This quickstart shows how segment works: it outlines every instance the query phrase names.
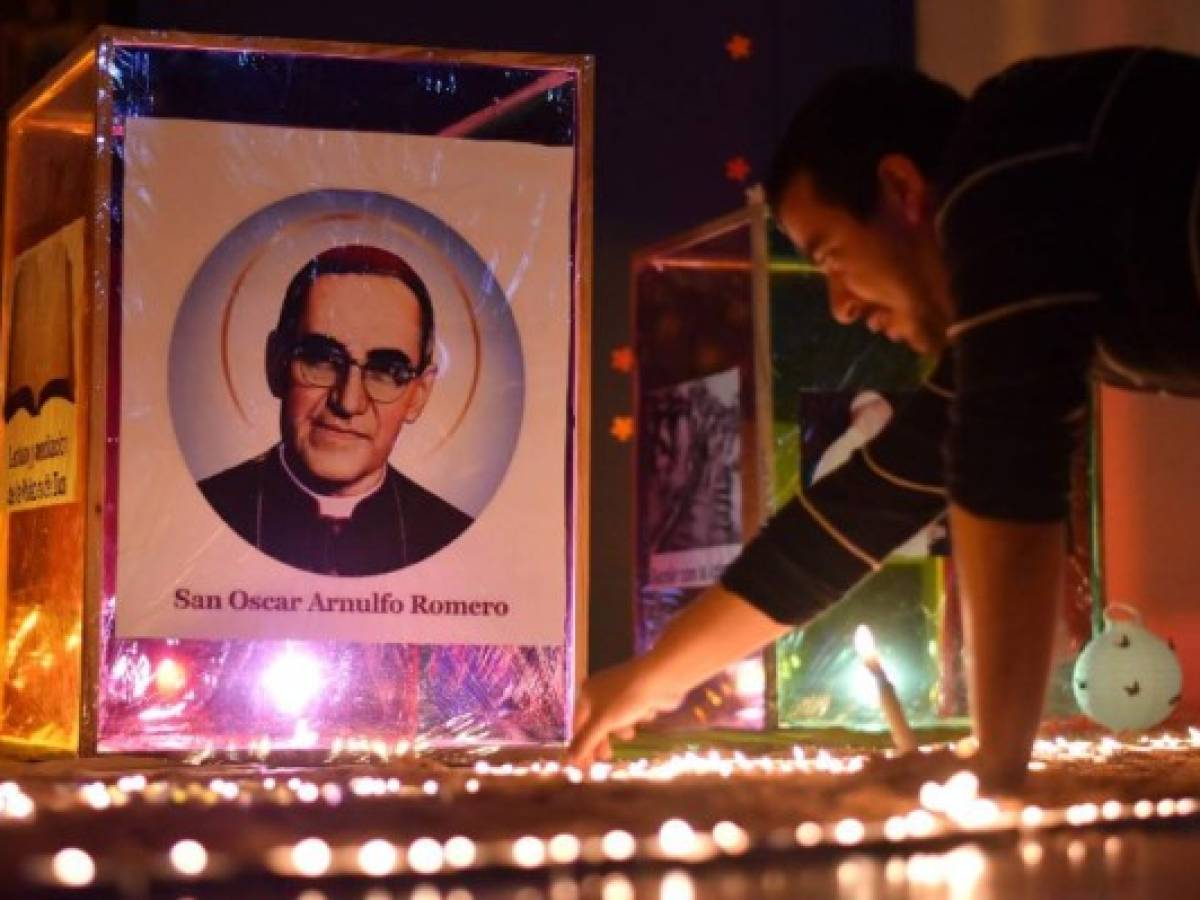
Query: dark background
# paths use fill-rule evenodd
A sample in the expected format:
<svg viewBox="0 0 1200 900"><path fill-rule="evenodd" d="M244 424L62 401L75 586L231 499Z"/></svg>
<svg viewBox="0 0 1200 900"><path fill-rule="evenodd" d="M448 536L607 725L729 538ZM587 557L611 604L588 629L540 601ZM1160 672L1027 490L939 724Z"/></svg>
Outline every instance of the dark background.
<svg viewBox="0 0 1200 900"><path fill-rule="evenodd" d="M610 664L630 653L632 461L633 442L620 442L609 433L613 417L631 414L630 379L610 366L612 351L629 343L629 272L631 251L741 206L744 188L761 177L771 150L793 109L817 80L838 67L861 62L914 60L913 0L670 0L602 3L406 3L401 0L293 0L289 2L174 0L5 0L0 6L0 93L7 104L96 20L127 26L231 34L264 35L496 50L592 54L596 57L592 484L605 486L591 493L590 667ZM750 39L750 56L734 60L726 46L735 34ZM728 177L726 163L741 156L750 167L746 180Z"/></svg>

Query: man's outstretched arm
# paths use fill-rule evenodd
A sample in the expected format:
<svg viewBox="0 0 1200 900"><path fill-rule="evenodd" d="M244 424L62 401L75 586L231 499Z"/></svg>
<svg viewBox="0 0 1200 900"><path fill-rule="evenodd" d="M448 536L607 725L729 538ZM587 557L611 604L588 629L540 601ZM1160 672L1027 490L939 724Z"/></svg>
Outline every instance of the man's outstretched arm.
<svg viewBox="0 0 1200 900"><path fill-rule="evenodd" d="M950 388L935 379L949 376L945 363L870 445L779 511L722 576L721 584L709 588L673 619L650 654L592 676L581 690L568 759L579 764L608 753L608 736L629 737L635 726L676 705L689 690L837 602L891 551L945 512L939 448L945 427L945 411Z"/></svg>
<svg viewBox="0 0 1200 900"><path fill-rule="evenodd" d="M687 691L791 630L791 626L779 623L732 592L714 584L673 619L649 653L595 675L585 683L577 702L573 738L567 752L567 761L581 766L609 755L609 735L627 737L635 726L677 705Z"/></svg>
<svg viewBox="0 0 1200 900"><path fill-rule="evenodd" d="M1065 556L1065 535L1062 523L1021 523L981 517L952 504L951 519L954 558L964 604L969 673L969 691L973 728L979 747L975 765L982 779L992 787L1003 789L1018 786L1025 774L1046 691L1055 625L1060 604Z"/></svg>

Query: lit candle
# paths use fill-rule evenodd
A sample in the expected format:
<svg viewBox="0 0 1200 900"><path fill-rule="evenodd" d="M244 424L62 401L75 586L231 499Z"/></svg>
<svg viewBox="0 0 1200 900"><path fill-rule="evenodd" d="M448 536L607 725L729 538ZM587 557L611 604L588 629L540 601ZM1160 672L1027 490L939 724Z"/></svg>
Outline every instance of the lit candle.
<svg viewBox="0 0 1200 900"><path fill-rule="evenodd" d="M881 710L892 735L895 748L903 753L916 749L917 743L914 734L908 723L895 690L884 670L877 652L872 633L866 625L859 625L856 630L854 639L855 647L863 663L874 678L877 686Z"/></svg>

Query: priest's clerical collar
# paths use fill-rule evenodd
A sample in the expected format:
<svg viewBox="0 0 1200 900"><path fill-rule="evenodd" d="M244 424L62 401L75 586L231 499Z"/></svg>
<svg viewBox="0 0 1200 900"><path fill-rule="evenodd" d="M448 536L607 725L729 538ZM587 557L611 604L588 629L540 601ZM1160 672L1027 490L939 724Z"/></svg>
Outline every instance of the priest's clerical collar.
<svg viewBox="0 0 1200 900"><path fill-rule="evenodd" d="M319 515L323 517L344 520L350 518L359 503L376 493L383 485L386 475L386 468L380 470L377 482L368 490L360 494L349 496L319 494L311 490L290 468L282 444L278 444L277 448L283 469L294 484L301 490L315 500L318 505Z"/></svg>

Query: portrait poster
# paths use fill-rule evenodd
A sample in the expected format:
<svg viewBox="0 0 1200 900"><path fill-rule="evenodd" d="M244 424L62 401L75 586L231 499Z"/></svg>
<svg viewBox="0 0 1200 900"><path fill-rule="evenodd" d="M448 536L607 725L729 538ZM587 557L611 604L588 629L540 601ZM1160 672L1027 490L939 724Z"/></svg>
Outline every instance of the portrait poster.
<svg viewBox="0 0 1200 900"><path fill-rule="evenodd" d="M117 574L117 637L334 640L376 643L561 645L569 593L568 468L572 329L573 149L506 141L131 116L124 137Z"/></svg>
<svg viewBox="0 0 1200 900"><path fill-rule="evenodd" d="M8 289L9 342L4 394L6 509L11 512L71 502L78 498L78 457L77 399L84 272L84 222L79 218L14 258Z"/></svg>
<svg viewBox="0 0 1200 900"><path fill-rule="evenodd" d="M649 572L647 587L654 589L696 587L711 584L740 551L742 536L742 489L740 473L739 371L735 368L712 375L649 391L643 417L651 446L652 466L648 474L646 496L648 525L645 535Z"/></svg>

